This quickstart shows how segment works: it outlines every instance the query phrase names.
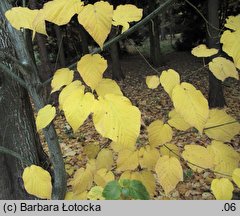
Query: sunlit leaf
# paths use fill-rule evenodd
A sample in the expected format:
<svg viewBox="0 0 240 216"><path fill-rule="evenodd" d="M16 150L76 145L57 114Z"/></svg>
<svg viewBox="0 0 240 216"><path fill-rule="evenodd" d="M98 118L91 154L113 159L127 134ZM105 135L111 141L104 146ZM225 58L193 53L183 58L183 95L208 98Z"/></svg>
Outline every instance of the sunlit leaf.
<svg viewBox="0 0 240 216"><path fill-rule="evenodd" d="M81 76L86 84L91 87L92 90L94 90L98 85L102 79L103 74L107 67L107 62L101 55L97 54L92 55L90 54L85 54L80 60L77 65L77 68Z"/></svg>
<svg viewBox="0 0 240 216"><path fill-rule="evenodd" d="M51 82L52 91L50 92L52 93L59 90L59 89L65 85L67 85L71 83L73 79L73 75L74 73L73 71L68 69L69 68L62 68L58 70L54 73L54 74L53 78Z"/></svg>
<svg viewBox="0 0 240 216"><path fill-rule="evenodd" d="M117 95L112 94L108 94L103 97L99 97L99 100L96 106L96 110L94 112L93 119L94 125L97 131L104 137L106 137L122 145L122 149L134 146L137 138L140 132L140 121L141 115L139 109L131 104L131 102L125 97Z"/></svg>
<svg viewBox="0 0 240 216"><path fill-rule="evenodd" d="M113 6L108 3L109 2L107 2L101 1L97 2L93 5L91 4L87 4L81 12L79 13L78 18L79 23L84 27L101 48L103 47L103 44L111 30L113 14Z"/></svg>
<svg viewBox="0 0 240 216"><path fill-rule="evenodd" d="M229 16L226 20L226 22L224 26L227 28L231 29L232 30L236 30L234 31L239 30L240 30L240 15L236 15L238 16Z"/></svg>
<svg viewBox="0 0 240 216"><path fill-rule="evenodd" d="M98 96L102 96L102 97L106 95L107 94L112 94L121 95L122 97L123 93L122 93L120 88L116 82L117 81L115 81L111 79L107 79L103 78L98 84L96 88L95 89L98 95Z"/></svg>
<svg viewBox="0 0 240 216"><path fill-rule="evenodd" d="M229 179L225 178L220 178L222 179L214 179L211 184L211 190L212 190L214 195L217 200L231 200L232 198L234 188L233 185Z"/></svg>
<svg viewBox="0 0 240 216"><path fill-rule="evenodd" d="M149 194L153 197L156 191L156 181L154 175L150 172L152 171L143 170L142 171L134 172L131 173L131 177L129 178L125 178L128 179L133 179L141 181L146 188Z"/></svg>
<svg viewBox="0 0 240 216"><path fill-rule="evenodd" d="M63 109L66 119L70 125L73 129L74 132L82 125L89 115L93 110L91 109L93 106L94 102L94 98L93 94L89 93L89 92L85 94L83 93L82 88L78 88L69 94L69 95L64 101L63 105Z"/></svg>
<svg viewBox="0 0 240 216"><path fill-rule="evenodd" d="M52 0L54 1L49 1L46 3L44 5L42 13L42 16L39 16L39 19L43 19L56 24L57 25L64 25L70 22L71 18L76 14L80 13L83 8L83 2L79 0ZM35 21L36 22L38 22L38 16Z"/></svg>
<svg viewBox="0 0 240 216"><path fill-rule="evenodd" d="M240 159L239 153L234 150L234 148L228 145L218 141L212 141L211 145L208 145L207 148L213 155L214 153L214 171L220 172L215 174L220 175L221 172L225 178L224 174L227 175L232 175L232 173L238 166Z"/></svg>
<svg viewBox="0 0 240 216"><path fill-rule="evenodd" d="M139 151L139 163L142 169L143 168L147 168L149 170L154 170L155 166L157 161L160 156L159 152L156 148L152 148L149 146L144 146L146 147L142 147Z"/></svg>
<svg viewBox="0 0 240 216"><path fill-rule="evenodd" d="M30 167L26 167L23 172L22 176L24 184L24 186L27 192L32 195L36 196L43 199L51 199L52 187L51 178L50 173L40 167L35 165L31 165Z"/></svg>
<svg viewBox="0 0 240 216"><path fill-rule="evenodd" d="M160 152L162 156L166 155L170 157L174 157L179 158L180 153L177 145L176 144L168 143L167 144L163 144L165 145L160 147Z"/></svg>
<svg viewBox="0 0 240 216"><path fill-rule="evenodd" d="M99 186L94 186L94 188L93 186L89 192L88 191L87 198L90 200L102 200L106 199L102 196L103 191L103 187Z"/></svg>
<svg viewBox="0 0 240 216"><path fill-rule="evenodd" d="M155 170L157 174L158 180L160 184L163 188L166 194L169 194L176 186L180 181L183 181L183 171L179 160L174 157L170 157L165 155L165 156L159 158L159 159L156 165Z"/></svg>
<svg viewBox="0 0 240 216"><path fill-rule="evenodd" d="M37 131L38 131L44 128L50 124L50 123L54 118L56 114L56 108L49 104L47 105L38 111L37 118L36 116L36 121Z"/></svg>
<svg viewBox="0 0 240 216"><path fill-rule="evenodd" d="M209 57L218 53L218 50L214 48L209 49L205 44L201 44L197 46L198 47L193 48L191 52L194 56L199 57Z"/></svg>
<svg viewBox="0 0 240 216"><path fill-rule="evenodd" d="M184 150L182 154L182 156L188 163L189 161L188 165L193 171L200 172L205 169L212 169L214 165L214 154L213 154L204 147L202 146L192 144L190 145L186 145L184 146Z"/></svg>
<svg viewBox="0 0 240 216"><path fill-rule="evenodd" d="M100 150L100 148L99 143L95 142L93 143L89 143L85 146L84 146L83 151L84 155L85 153L89 159L92 159L96 157Z"/></svg>
<svg viewBox="0 0 240 216"><path fill-rule="evenodd" d="M198 90L192 85L184 82L179 85L175 86L172 92L172 98L174 106L177 112L183 117L186 122L197 129L200 133L202 132L206 122L208 118L209 113L208 102L200 91Z"/></svg>
<svg viewBox="0 0 240 216"><path fill-rule="evenodd" d="M180 84L180 78L179 74L175 71L171 69L163 71L162 72L160 76L160 82L164 89L169 95L171 98L173 88L177 85Z"/></svg>
<svg viewBox="0 0 240 216"><path fill-rule="evenodd" d="M232 174L232 178L236 185L240 188L240 168L236 168L236 170L235 168Z"/></svg>
<svg viewBox="0 0 240 216"><path fill-rule="evenodd" d="M155 75L151 75L153 76L147 76L146 79L146 83L148 87L148 88L153 89L157 88L159 85L160 84L159 77Z"/></svg>
<svg viewBox="0 0 240 216"><path fill-rule="evenodd" d="M85 191L90 189L92 185L93 181L93 176L92 172L88 169L80 168L81 169L77 170L72 181L71 180L70 185L72 185L72 190L74 194L80 194Z"/></svg>
<svg viewBox="0 0 240 216"><path fill-rule="evenodd" d="M179 130L184 131L188 130L191 127L184 119L179 113L177 113L175 109L171 111L170 111L168 115L169 117L168 124L173 127L174 127Z"/></svg>
<svg viewBox="0 0 240 216"><path fill-rule="evenodd" d="M172 128L167 124L162 124L164 123L160 120L156 120L149 125L147 129L148 133L148 137L150 146L152 147L156 147L164 144L172 140L172 133L173 135Z"/></svg>
<svg viewBox="0 0 240 216"><path fill-rule="evenodd" d="M121 25L123 28L122 27L122 32L123 32L129 29L129 23L134 21L138 21L142 18L143 12L143 10L138 8L134 5L128 4L124 5L121 5L117 6L117 7L114 11L113 18L113 22L111 23L115 26Z"/></svg>
<svg viewBox="0 0 240 216"><path fill-rule="evenodd" d="M240 125L234 118L227 114L224 110L212 109L209 113L209 117L206 123L204 131L207 135L209 137L213 139L218 140L224 142L230 141L232 138L240 132Z"/></svg>
<svg viewBox="0 0 240 216"><path fill-rule="evenodd" d="M101 168L103 169L100 169L95 173L94 178L94 182L99 186L103 187L109 182L114 180L115 179L114 174L110 171L109 171L105 168Z"/></svg>
<svg viewBox="0 0 240 216"><path fill-rule="evenodd" d="M67 192L65 196L64 200L87 200L87 193L88 195L87 191L81 192L83 193L75 194L71 191L69 192Z"/></svg>
<svg viewBox="0 0 240 216"><path fill-rule="evenodd" d="M214 58L209 64L209 70L213 73L216 78L222 81L224 81L226 78L231 77L235 78L235 79L239 80L239 76L235 66L233 62L225 58L221 57L216 57L218 58Z"/></svg>
<svg viewBox="0 0 240 216"><path fill-rule="evenodd" d="M71 93L75 91L76 90L80 90L81 88L82 94L84 94L85 86L83 86L81 82L78 80L75 81L66 86L61 92L59 96L59 108L62 109L63 104L66 98L71 95Z"/></svg>
<svg viewBox="0 0 240 216"><path fill-rule="evenodd" d="M117 162L117 171L133 170L136 169L139 163L138 156L138 151L132 151L127 149L119 152Z"/></svg>
<svg viewBox="0 0 240 216"><path fill-rule="evenodd" d="M235 66L239 69L240 69L240 30L233 32L226 30L222 35L220 41L223 45L222 47L223 51L227 53L227 54L233 58Z"/></svg>
<svg viewBox="0 0 240 216"><path fill-rule="evenodd" d="M97 157L96 162L97 169L106 168L107 170L111 170L113 163L113 154L111 150L104 148L106 149L102 149L99 153Z"/></svg>
<svg viewBox="0 0 240 216"><path fill-rule="evenodd" d="M47 35L45 24L45 22L46 21L42 20L37 24L39 25L34 25L33 22L36 17L38 17L39 11L40 10L30 10L29 8L23 7L13 7L4 14L13 27L19 30L22 28L33 30L35 32L36 32Z"/></svg>

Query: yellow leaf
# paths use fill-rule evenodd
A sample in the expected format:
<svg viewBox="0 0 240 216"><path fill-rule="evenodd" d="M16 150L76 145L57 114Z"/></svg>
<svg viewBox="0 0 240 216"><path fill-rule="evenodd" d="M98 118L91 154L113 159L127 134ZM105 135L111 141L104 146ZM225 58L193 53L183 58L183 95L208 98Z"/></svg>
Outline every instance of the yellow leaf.
<svg viewBox="0 0 240 216"><path fill-rule="evenodd" d="M106 149L103 149L99 152L97 157L96 162L97 169L106 168L107 170L111 170L113 163L113 154L111 150L104 148Z"/></svg>
<svg viewBox="0 0 240 216"><path fill-rule="evenodd" d="M115 81L111 79L107 79L103 78L98 84L96 88L95 89L96 93L97 91L98 96L104 97L107 94L114 94L118 95L123 96L123 93L122 93L120 88L116 82L117 81Z"/></svg>
<svg viewBox="0 0 240 216"><path fill-rule="evenodd" d="M83 95L84 93L85 88L79 80L77 80L73 82L66 86L61 92L59 96L59 108L62 109L63 104L66 98L71 95L71 93L78 89L81 89Z"/></svg>
<svg viewBox="0 0 240 216"><path fill-rule="evenodd" d="M109 171L105 168L101 168L103 169L99 169L95 174L94 177L94 181L98 186L105 187L105 185L109 182L114 180L115 179L114 174L110 171Z"/></svg>
<svg viewBox="0 0 240 216"><path fill-rule="evenodd" d="M79 23L80 23L98 44L102 49L103 45L103 44L111 30L113 13L113 6L108 3L109 2L107 2L101 1L97 2L93 5L91 4L87 4L81 12L79 13L78 18Z"/></svg>
<svg viewBox="0 0 240 216"><path fill-rule="evenodd" d="M179 85L175 86L172 92L172 98L174 106L177 112L183 117L186 122L197 129L201 134L208 118L209 113L208 102L200 91L198 90L192 85L184 82Z"/></svg>
<svg viewBox="0 0 240 216"><path fill-rule="evenodd" d="M193 55L197 57L209 57L218 53L218 50L214 48L209 49L205 44L201 44L197 46L198 47L193 48L191 52L192 54Z"/></svg>
<svg viewBox="0 0 240 216"><path fill-rule="evenodd" d="M207 146L207 148L213 155L214 153L214 162L215 168L214 166L214 171L216 171L226 175L232 175L232 173L234 170L234 169L238 168L239 160L240 162L240 157L238 153L230 146L221 142L217 141L212 141L211 145ZM221 174L216 174L219 175Z"/></svg>
<svg viewBox="0 0 240 216"><path fill-rule="evenodd" d="M104 137L106 137L118 143L122 146L122 149L127 148L132 148L135 144L138 136L140 132L140 124L141 114L138 108L132 105L130 101L125 97L117 95L112 94L108 94L104 96L104 98L100 97L93 115L93 119L94 125L97 131Z"/></svg>
<svg viewBox="0 0 240 216"><path fill-rule="evenodd" d="M148 133L148 137L150 146L153 147L157 147L166 143L172 140L172 133L173 135L172 128L167 124L162 124L164 123L160 120L156 120L149 125L147 129Z"/></svg>
<svg viewBox="0 0 240 216"><path fill-rule="evenodd" d="M236 185L240 188L240 168L236 168L236 170L235 168L232 174L232 178Z"/></svg>
<svg viewBox="0 0 240 216"><path fill-rule="evenodd" d="M120 25L123 26L122 31L123 32L129 29L129 22L138 21L142 18L143 12L143 10L142 9L138 9L135 5L127 4L126 5L122 5L116 6L118 7L114 10L113 19L112 25L116 26Z"/></svg>
<svg viewBox="0 0 240 216"><path fill-rule="evenodd" d="M155 166L157 161L160 156L159 151L155 148L151 148L151 147L147 145L148 146L142 147L139 151L139 163L142 169L143 168L147 168L149 170L154 170Z"/></svg>
<svg viewBox="0 0 240 216"><path fill-rule="evenodd" d="M222 81L224 81L226 78L231 77L235 78L235 79L239 80L239 76L235 66L233 62L225 58L221 57L216 57L218 58L214 58L209 64L209 70L213 73L216 78Z"/></svg>
<svg viewBox="0 0 240 216"><path fill-rule="evenodd" d="M67 192L65 196L64 200L87 200L87 191L85 191L79 194L75 194L72 192Z"/></svg>
<svg viewBox="0 0 240 216"><path fill-rule="evenodd" d="M130 179L135 180L133 179L141 181L146 188L149 194L153 197L156 192L156 181L154 175L150 172L152 171L142 170L144 171L132 172L131 177Z"/></svg>
<svg viewBox="0 0 240 216"><path fill-rule="evenodd" d="M24 186L27 192L32 195L36 196L42 199L51 199L52 187L51 178L50 173L40 167L35 165L31 165L30 167L26 167L23 172L22 176L24 184Z"/></svg>
<svg viewBox="0 0 240 216"><path fill-rule="evenodd" d="M160 184L163 188L166 194L169 194L176 186L180 181L183 181L183 171L180 163L179 160L174 157L170 157L165 155L165 156L159 158L159 159L156 165L155 170L157 174L158 180Z"/></svg>
<svg viewBox="0 0 240 216"><path fill-rule="evenodd" d="M5 15L8 20L11 24L12 26L18 30L21 28L29 29L39 33L47 35L45 24L45 21L43 20L38 23L38 25L33 25L33 23L34 19L38 16L39 12L39 10L30 10L29 8L23 7L13 7L5 13Z"/></svg>
<svg viewBox="0 0 240 216"><path fill-rule="evenodd" d="M171 69L163 71L162 72L160 76L160 82L164 89L168 94L171 98L173 88L177 85L180 84L180 78L179 74L174 70Z"/></svg>
<svg viewBox="0 0 240 216"><path fill-rule="evenodd" d="M62 86L67 85L71 83L73 79L73 75L74 73L73 71L68 69L69 68L62 68L58 70L55 73L51 82L52 91L50 92L52 93L59 90Z"/></svg>
<svg viewBox="0 0 240 216"><path fill-rule="evenodd" d="M127 179L131 179L132 174L131 171L126 171L122 173L119 179L120 180Z"/></svg>
<svg viewBox="0 0 240 216"><path fill-rule="evenodd" d="M178 114L174 108L173 110L169 112L168 116L169 116L168 124L173 127L174 127L179 130L184 131L188 130L191 126L186 122L184 120L182 116L179 113Z"/></svg>
<svg viewBox="0 0 240 216"><path fill-rule="evenodd" d="M92 111L92 107L94 103L94 97L92 93L89 93L83 94L82 88L77 88L79 89L76 89L72 92L70 94L64 101L63 105L63 109L66 119L70 125L73 129L74 133L81 126Z"/></svg>
<svg viewBox="0 0 240 216"><path fill-rule="evenodd" d="M193 145L193 144L191 145L186 145L184 146L184 150L182 154L182 156L187 162L191 162L187 164L193 171L200 172L205 169L211 169L213 168L214 164L214 154L213 154L206 149L205 147L197 145ZM199 165L200 167L198 167ZM200 168L201 166L202 168ZM203 167L204 169L202 169Z"/></svg>
<svg viewBox="0 0 240 216"><path fill-rule="evenodd" d="M138 151L132 151L127 149L119 152L117 162L117 171L121 171L132 170L136 169L139 163L138 158Z"/></svg>
<svg viewBox="0 0 240 216"><path fill-rule="evenodd" d="M236 15L238 16L229 16L226 20L226 22L224 26L227 28L231 29L232 30L236 30L234 31L239 30L240 30L240 15Z"/></svg>
<svg viewBox="0 0 240 216"><path fill-rule="evenodd" d="M105 199L102 195L102 193L104 189L103 187L99 186L94 186L94 188L93 186L89 192L88 191L87 198L90 200L105 200Z"/></svg>
<svg viewBox="0 0 240 216"><path fill-rule="evenodd" d="M99 143L95 142L94 143L90 143L85 146L84 146L83 151L84 155L85 153L89 159L94 159L97 155L100 150L100 148Z"/></svg>
<svg viewBox="0 0 240 216"><path fill-rule="evenodd" d="M92 159L88 160L88 161L86 165L86 169L88 170L94 175L97 169L96 160L97 159Z"/></svg>
<svg viewBox="0 0 240 216"><path fill-rule="evenodd" d="M101 55L97 54L92 55L90 54L86 54L88 55L84 55L80 60L77 65L77 68L82 78L87 85L91 87L92 90L94 90L98 85L102 79L103 74L104 72L107 68L107 62Z"/></svg>
<svg viewBox="0 0 240 216"><path fill-rule="evenodd" d="M168 144L163 144L165 145L160 147L160 152L162 156L166 155L170 157L174 157L179 158L180 153L177 145L176 144L166 143Z"/></svg>
<svg viewBox="0 0 240 216"><path fill-rule="evenodd" d="M206 123L204 131L209 138L210 138L224 142L230 141L232 138L240 132L240 125L234 118L227 114L224 110L212 109L209 113L209 117Z"/></svg>
<svg viewBox="0 0 240 216"><path fill-rule="evenodd" d="M222 47L223 51L227 53L227 54L233 58L235 66L239 69L240 69L240 34L240 30L233 32L226 30L222 35L220 41L223 45Z"/></svg>
<svg viewBox="0 0 240 216"><path fill-rule="evenodd" d="M81 168L78 170L77 170L72 181L71 180L70 185L72 185L72 189L74 194L80 194L85 191L90 189L92 185L93 181L93 175L91 171L92 170Z"/></svg>
<svg viewBox="0 0 240 216"><path fill-rule="evenodd" d="M147 76L146 79L146 83L148 87L148 88L153 89L157 88L159 85L160 84L159 77L155 75L151 75L153 76Z"/></svg>
<svg viewBox="0 0 240 216"><path fill-rule="evenodd" d="M36 18L35 22L37 22L42 19L46 20L60 26L60 25L64 25L70 22L71 18L76 14L80 13L83 8L83 2L82 2L79 0L52 0L54 1L49 1L46 3L45 3L43 8L42 15L37 18Z"/></svg>
<svg viewBox="0 0 240 216"><path fill-rule="evenodd" d="M37 118L36 116L36 121L37 131L38 131L44 128L48 125L50 124L50 123L54 118L56 114L56 108L49 104L47 105L38 111Z"/></svg>
<svg viewBox="0 0 240 216"><path fill-rule="evenodd" d="M214 195L217 200L231 200L232 198L234 188L233 185L229 179L225 178L220 178L222 179L214 179L211 184L211 190L212 190Z"/></svg>

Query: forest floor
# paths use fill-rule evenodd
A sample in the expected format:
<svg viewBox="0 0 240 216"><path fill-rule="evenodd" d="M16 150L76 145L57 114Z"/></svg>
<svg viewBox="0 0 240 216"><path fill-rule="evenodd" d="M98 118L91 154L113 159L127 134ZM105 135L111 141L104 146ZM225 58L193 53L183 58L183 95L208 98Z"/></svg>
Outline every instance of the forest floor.
<svg viewBox="0 0 240 216"><path fill-rule="evenodd" d="M189 53L185 52L171 52L164 56L166 64L164 67L160 67L153 70L143 58L139 55L127 55L121 58L121 62L122 68L126 77L124 81L118 82L124 95L128 97L134 105L138 107L142 114L142 124L140 137L137 142L141 146L148 144L147 133L146 127L155 120L160 119L166 122L169 111L173 108L171 100L161 86L153 90L148 88L145 81L145 77L149 75L156 75L158 70L158 76L162 70L171 69L177 70L181 77L181 81L186 81L191 83L207 97L208 89L208 73L207 69L203 67L203 63L201 59L197 59ZM70 127L66 122L63 115L59 115L54 121L66 164L66 168L70 181L76 170L85 166L87 159L83 152L84 146L93 143L99 143L102 147L110 144L109 140L100 136L96 131L90 117L75 134L72 133ZM157 192L154 199L186 199L190 200L209 199L215 199L210 190L210 185L211 181L214 177L213 173L206 171L199 173L194 173L188 168L186 164L182 164L184 171L184 182L180 182L175 189L167 197L157 182ZM224 88L224 93L227 105L226 108L227 113L240 121L240 105L239 101L240 89L239 80L228 79ZM196 133L190 133L182 136L178 136L178 131L174 130L174 137L171 143L176 144L182 153L184 145L194 143L207 147L211 141L206 135L201 136ZM240 135L237 135L229 144L233 146L235 150L240 151L239 145L240 143ZM110 78L111 62L109 68L104 76Z"/></svg>

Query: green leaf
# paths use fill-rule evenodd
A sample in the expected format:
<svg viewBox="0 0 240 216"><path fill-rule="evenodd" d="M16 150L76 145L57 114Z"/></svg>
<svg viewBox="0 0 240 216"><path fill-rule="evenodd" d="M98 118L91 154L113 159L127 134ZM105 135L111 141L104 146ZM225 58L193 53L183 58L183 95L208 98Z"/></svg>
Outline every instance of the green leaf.
<svg viewBox="0 0 240 216"><path fill-rule="evenodd" d="M144 185L143 185L141 181L135 180L131 180L130 183L129 187L130 191L130 195L133 199L140 200L149 200L149 194L146 189Z"/></svg>
<svg viewBox="0 0 240 216"><path fill-rule="evenodd" d="M119 181L112 181L108 183L105 187L102 194L105 199L108 200L116 200L120 199L121 193L121 187L118 182Z"/></svg>

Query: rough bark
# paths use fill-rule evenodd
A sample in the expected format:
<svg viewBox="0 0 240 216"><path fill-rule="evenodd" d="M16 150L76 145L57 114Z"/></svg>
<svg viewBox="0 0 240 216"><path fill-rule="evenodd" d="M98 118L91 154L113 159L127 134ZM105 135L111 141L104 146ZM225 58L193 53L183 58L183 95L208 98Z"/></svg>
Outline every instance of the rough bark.
<svg viewBox="0 0 240 216"><path fill-rule="evenodd" d="M6 28L9 33L9 36L19 62L18 68L25 70L23 71L21 70L24 79L25 85L37 111L45 106L44 100L39 92L41 84L38 74L39 74L35 64L27 48L26 42L21 32L16 30L4 19L4 23L6 23ZM66 189L66 175L61 151L55 129L54 130L53 124L51 124L43 130L44 135L48 145L50 155L50 159L52 164L53 170L53 186L52 199L63 199L65 195ZM11 6L7 0L2 0L0 3L0 14L3 19L5 12L11 8ZM5 70L4 71L5 74L9 74L9 71ZM10 77L15 77L11 73ZM20 83L19 79L15 78Z"/></svg>
<svg viewBox="0 0 240 216"><path fill-rule="evenodd" d="M219 80L209 71L209 91L208 96L209 106L212 108L217 107L222 108L220 107L224 107L225 103L223 92L222 82ZM219 0L208 0L208 19L209 23L210 23L217 28L219 28L219 19L218 12L219 4ZM219 36L219 30L216 29L208 25L209 29L208 42L208 46L211 48L215 48L220 49ZM209 61L211 60L210 58Z"/></svg>
<svg viewBox="0 0 240 216"><path fill-rule="evenodd" d="M150 57L151 61L154 66L160 66L164 64L164 62L163 57L161 53L159 35L160 37L159 30L159 24L160 24L158 16L156 16L149 24L150 49ZM150 13L155 10L156 6L156 1L154 0L150 0L149 3L149 13Z"/></svg>
<svg viewBox="0 0 240 216"><path fill-rule="evenodd" d="M20 85L10 78L4 75L2 71L0 71L0 146L5 147L21 155L21 157L33 164L40 164L41 159L44 159L44 155L34 123L33 111L30 102L27 92ZM33 199L34 197L29 196L25 191L21 179L21 175L26 164L24 164L18 159L6 154L0 153L0 171L1 175L0 182L0 199ZM9 33L3 25L0 31L0 49L4 49L9 53L14 56L14 48L10 40ZM12 64L5 62L6 66L12 69L16 74L16 70ZM2 15L0 12L0 23L5 23Z"/></svg>

